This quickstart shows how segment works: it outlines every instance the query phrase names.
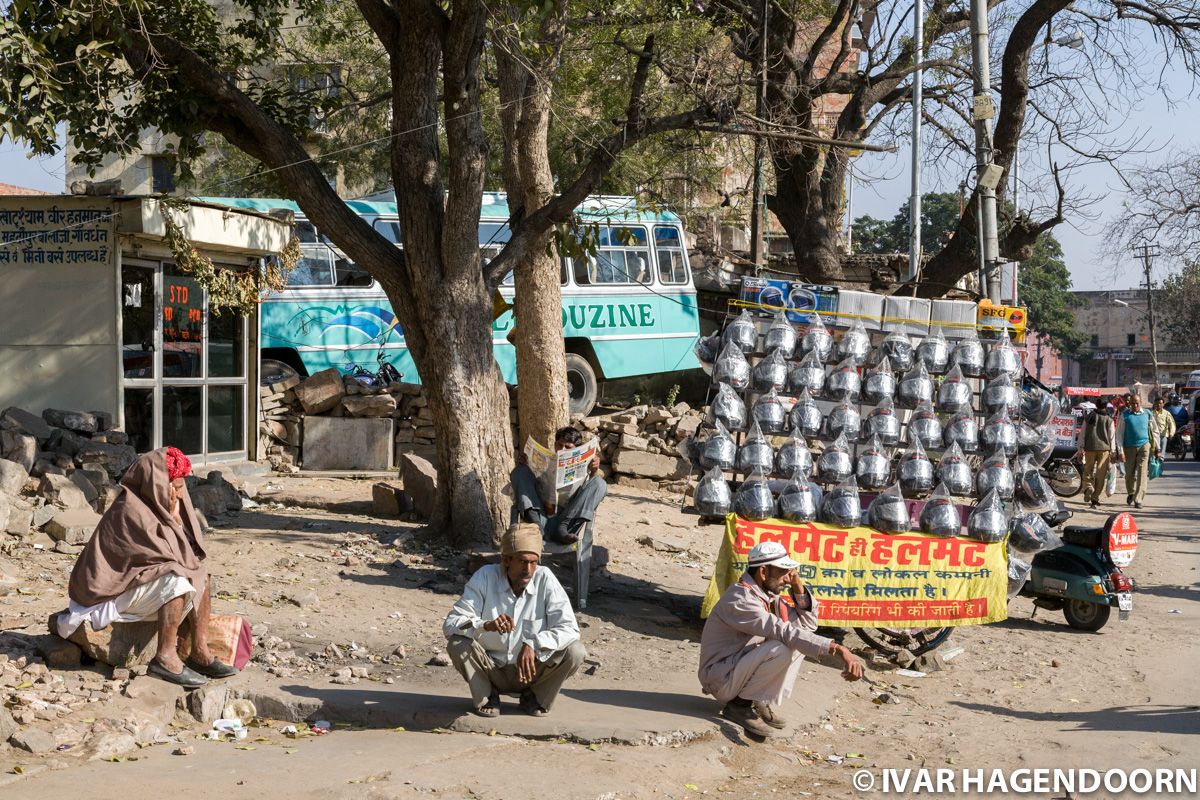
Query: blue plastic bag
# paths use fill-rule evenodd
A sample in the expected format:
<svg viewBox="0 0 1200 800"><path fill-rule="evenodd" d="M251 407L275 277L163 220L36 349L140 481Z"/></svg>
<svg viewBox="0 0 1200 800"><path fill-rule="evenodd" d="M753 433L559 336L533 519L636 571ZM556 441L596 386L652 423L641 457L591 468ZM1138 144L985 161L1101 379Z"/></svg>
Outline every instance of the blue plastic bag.
<svg viewBox="0 0 1200 800"><path fill-rule="evenodd" d="M1163 461L1157 456L1153 456L1149 459L1148 476L1150 480L1152 480L1160 476L1163 470Z"/></svg>

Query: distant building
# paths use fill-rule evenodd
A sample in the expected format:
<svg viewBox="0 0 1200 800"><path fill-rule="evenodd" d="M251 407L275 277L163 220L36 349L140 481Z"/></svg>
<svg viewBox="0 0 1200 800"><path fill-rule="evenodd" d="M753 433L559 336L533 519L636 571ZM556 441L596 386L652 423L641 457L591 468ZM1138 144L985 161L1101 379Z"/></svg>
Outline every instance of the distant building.
<svg viewBox="0 0 1200 800"><path fill-rule="evenodd" d="M42 191L18 186L6 183L0 182L0 196L19 196L42 195L49 194Z"/></svg>
<svg viewBox="0 0 1200 800"><path fill-rule="evenodd" d="M1153 361L1151 354L1146 291L1142 289L1090 291L1072 292L1083 303L1074 310L1078 329L1089 337L1084 346L1085 356L1074 361L1078 368L1079 385L1115 388L1129 385L1136 381L1153 383ZM1190 372L1200 368L1200 351L1178 348L1165 336L1160 323L1156 328L1156 346L1159 368L1159 380L1163 383L1185 383Z"/></svg>

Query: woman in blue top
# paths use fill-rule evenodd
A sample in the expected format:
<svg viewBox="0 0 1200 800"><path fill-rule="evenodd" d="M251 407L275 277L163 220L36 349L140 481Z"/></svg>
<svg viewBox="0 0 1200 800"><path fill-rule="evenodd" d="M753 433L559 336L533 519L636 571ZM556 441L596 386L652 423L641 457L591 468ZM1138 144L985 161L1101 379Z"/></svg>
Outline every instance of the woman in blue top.
<svg viewBox="0 0 1200 800"><path fill-rule="evenodd" d="M1117 436L1122 445L1123 451L1121 458L1125 463L1125 477L1127 493L1127 505L1132 505L1139 509L1142 507L1148 481L1149 460L1151 455L1158 456L1157 444L1150 432L1151 414L1143 408L1140 396L1135 393L1131 395L1128 407L1121 413Z"/></svg>

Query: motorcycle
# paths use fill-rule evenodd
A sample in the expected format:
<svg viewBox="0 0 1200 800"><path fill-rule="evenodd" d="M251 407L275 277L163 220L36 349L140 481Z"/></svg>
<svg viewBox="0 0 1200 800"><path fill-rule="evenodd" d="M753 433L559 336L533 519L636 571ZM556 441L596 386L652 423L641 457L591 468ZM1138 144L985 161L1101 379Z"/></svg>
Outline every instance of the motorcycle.
<svg viewBox="0 0 1200 800"><path fill-rule="evenodd" d="M1052 452L1051 456L1042 467L1051 488L1058 497L1068 498L1076 496L1083 490L1083 476L1075 459L1078 451L1073 447L1056 447Z"/></svg>
<svg viewBox="0 0 1200 800"><path fill-rule="evenodd" d="M1174 456L1178 460L1184 460L1193 448L1192 434L1190 429L1192 425L1188 425L1175 433L1168 442L1167 449L1168 453Z"/></svg>
<svg viewBox="0 0 1200 800"><path fill-rule="evenodd" d="M1130 564L1136 551L1138 535L1135 520L1129 512L1110 515L1104 526L1094 527L1074 525L1062 529L1063 546L1034 555L1030 575L1018 594L1033 598L1035 608L1063 612L1068 625L1075 629L1093 632L1100 630L1109 620L1112 608L1118 608L1120 620L1127 619L1132 611L1132 596L1137 584L1122 570Z"/></svg>

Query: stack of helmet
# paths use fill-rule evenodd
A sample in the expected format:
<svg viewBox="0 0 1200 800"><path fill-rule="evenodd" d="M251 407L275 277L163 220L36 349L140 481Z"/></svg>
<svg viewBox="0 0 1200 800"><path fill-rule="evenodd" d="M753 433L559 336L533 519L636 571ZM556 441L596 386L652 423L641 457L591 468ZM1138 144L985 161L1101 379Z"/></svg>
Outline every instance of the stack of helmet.
<svg viewBox="0 0 1200 800"><path fill-rule="evenodd" d="M815 521L818 517L818 512L821 506L822 492L820 488L797 473L785 487L778 498L779 513L782 518L795 523Z"/></svg>
<svg viewBox="0 0 1200 800"><path fill-rule="evenodd" d="M709 469L732 469L735 463L737 455L737 447L733 439L721 422L717 421L715 425L715 431L701 444L699 459L702 466Z"/></svg>
<svg viewBox="0 0 1200 800"><path fill-rule="evenodd" d="M776 314L774 320L764 335L764 348L768 351L780 351L785 360L793 357L797 344L797 335L795 329L787 318L785 311L781 309Z"/></svg>
<svg viewBox="0 0 1200 800"><path fill-rule="evenodd" d="M882 443L889 446L893 446L899 442L901 429L900 420L895 411L894 404L890 397L885 397L880 402L866 417L863 432L864 436L878 436Z"/></svg>
<svg viewBox="0 0 1200 800"><path fill-rule="evenodd" d="M755 391L762 392L785 389L787 381L788 369L787 361L782 348L776 348L765 358L755 365L752 371L751 383Z"/></svg>
<svg viewBox="0 0 1200 800"><path fill-rule="evenodd" d="M750 366L742 350L735 343L731 342L726 344L714 364L713 373L714 382L728 384L734 389L740 391L746 389L750 382Z"/></svg>
<svg viewBox="0 0 1200 800"><path fill-rule="evenodd" d="M876 365L866 371L862 391L862 400L867 403L878 404L884 400L893 400L896 392L896 383L889 358L885 356Z"/></svg>
<svg viewBox="0 0 1200 800"><path fill-rule="evenodd" d="M919 440L913 439L901 457L897 469L898 482L905 495L911 497L929 493L934 487L934 471L933 466Z"/></svg>
<svg viewBox="0 0 1200 800"><path fill-rule="evenodd" d="M805 440L798 430L794 429L791 436L786 443L779 448L776 454L776 473L784 477L791 477L800 476L806 481L811 475L813 468L813 456Z"/></svg>
<svg viewBox="0 0 1200 800"><path fill-rule="evenodd" d="M859 364L864 363L870 350L870 337L862 321L856 319L850 329L845 332L838 344L837 351L838 357L842 359L852 358Z"/></svg>
<svg viewBox="0 0 1200 800"><path fill-rule="evenodd" d="M757 328L753 317L748 309L744 309L741 314L727 325L722 333L722 344L726 346L733 345L744 355L752 354L755 350L757 341Z"/></svg>
<svg viewBox="0 0 1200 800"><path fill-rule="evenodd" d="M705 473L694 490L694 507L699 514L704 517L724 517L733 509L732 492L719 466L714 466Z"/></svg>
<svg viewBox="0 0 1200 800"><path fill-rule="evenodd" d="M756 469L741 485L734 496L733 507L738 516L755 521L765 520L775 515L776 506L774 497L762 472Z"/></svg>
<svg viewBox="0 0 1200 800"><path fill-rule="evenodd" d="M895 534L907 533L911 530L910 512L898 482L876 496L869 505L867 515L868 524L880 532Z"/></svg>
<svg viewBox="0 0 1200 800"><path fill-rule="evenodd" d="M925 448L936 449L941 447L943 434L941 422L937 416L931 403L927 401L921 401L916 407L909 419L907 428L909 441L918 440Z"/></svg>
<svg viewBox="0 0 1200 800"><path fill-rule="evenodd" d="M765 474L771 472L774 466L774 453L772 447L763 434L757 420L751 423L750 433L737 451L736 462L737 470L746 473L757 471Z"/></svg>
<svg viewBox="0 0 1200 800"><path fill-rule="evenodd" d="M819 355L814 351L805 354L798 365L792 369L787 378L787 386L789 391L795 394L806 391L811 395L819 395L823 390L825 379L825 371Z"/></svg>
<svg viewBox="0 0 1200 800"><path fill-rule="evenodd" d="M926 500L920 514L919 523L922 531L929 534L946 537L957 536L961 529L961 519L958 507L953 500L950 491L944 483L939 483L928 500Z"/></svg>
<svg viewBox="0 0 1200 800"><path fill-rule="evenodd" d="M887 486L891 475L891 460L877 435L874 435L864 449L860 451L856 462L855 471L859 486L865 490L876 490Z"/></svg>
<svg viewBox="0 0 1200 800"><path fill-rule="evenodd" d="M948 367L950 352L947 342L941 328L935 328L932 333L921 341L917 347L917 357L924 364L930 373L939 375L945 373Z"/></svg>
<svg viewBox="0 0 1200 800"><path fill-rule="evenodd" d="M744 401L728 384L720 383L716 395L710 405L708 418L709 422L715 424L719 422L728 430L740 430L746 427L746 409Z"/></svg>
<svg viewBox="0 0 1200 800"><path fill-rule="evenodd" d="M856 403L860 397L861 381L858 371L856 359L852 356L848 356L839 363L826 378L824 390L827 399L837 402L845 402Z"/></svg>
<svg viewBox="0 0 1200 800"><path fill-rule="evenodd" d="M859 526L862 517L861 502L856 481L851 475L830 490L824 492L819 513L819 520L825 523L847 528Z"/></svg>
<svg viewBox="0 0 1200 800"><path fill-rule="evenodd" d="M816 472L817 480L826 484L841 483L854 475L853 461L846 437L842 434L826 447L816 460Z"/></svg>
<svg viewBox="0 0 1200 800"><path fill-rule="evenodd" d="M797 431L805 437L814 438L820 434L823 418L819 408L807 389L803 389L798 393L796 401L789 413L790 424L793 431Z"/></svg>

